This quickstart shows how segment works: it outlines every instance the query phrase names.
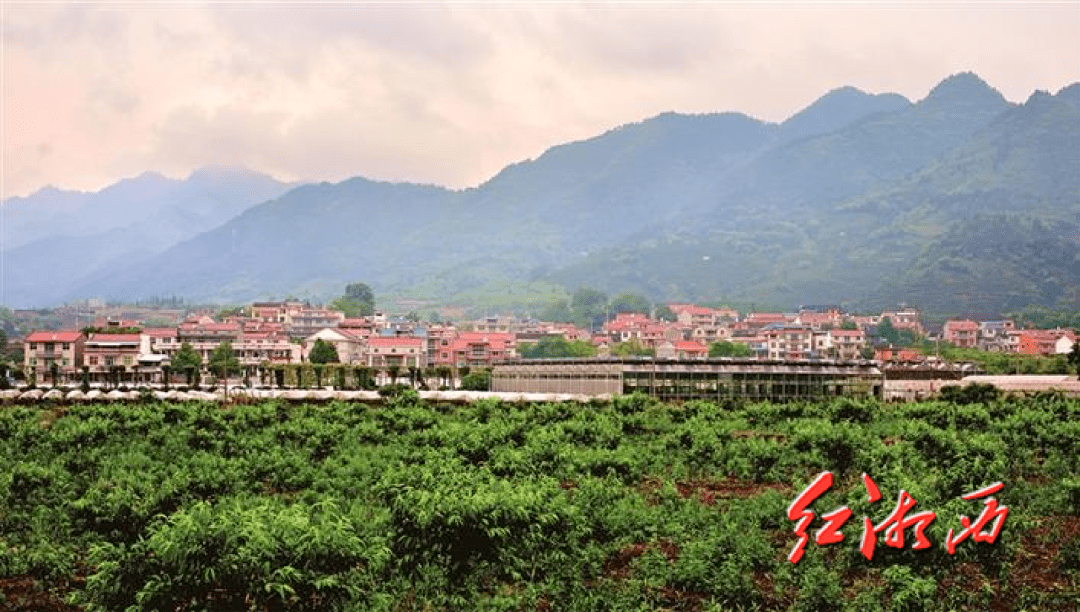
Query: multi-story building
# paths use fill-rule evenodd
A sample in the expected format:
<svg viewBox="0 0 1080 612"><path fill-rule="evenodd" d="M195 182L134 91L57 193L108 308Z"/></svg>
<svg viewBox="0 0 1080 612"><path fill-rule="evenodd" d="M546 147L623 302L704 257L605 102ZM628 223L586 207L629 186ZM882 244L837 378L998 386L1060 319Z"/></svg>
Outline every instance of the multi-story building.
<svg viewBox="0 0 1080 612"><path fill-rule="evenodd" d="M300 311L307 306L305 303L294 301L283 301L281 302L254 302L250 308L251 318L265 322L274 322L284 324L289 323L292 315Z"/></svg>
<svg viewBox="0 0 1080 612"><path fill-rule="evenodd" d="M810 357L813 347L813 333L811 329L800 327L779 327L764 330L763 334L768 340L768 358L779 360L783 359L790 360L805 359Z"/></svg>
<svg viewBox="0 0 1080 612"><path fill-rule="evenodd" d="M979 326L975 321L969 320L949 320L944 324L943 331L943 340L961 348L972 348L976 347L978 340L978 334Z"/></svg>
<svg viewBox="0 0 1080 612"><path fill-rule="evenodd" d="M769 356L769 338L759 333L754 335L733 335L729 341L746 345L751 351L754 357L760 358Z"/></svg>
<svg viewBox="0 0 1080 612"><path fill-rule="evenodd" d="M1076 335L1068 330L1054 329L1056 330L1022 330L1019 335L1018 342L1018 352L1022 354L1052 356L1052 355L1069 353L1076 340Z"/></svg>
<svg viewBox="0 0 1080 612"><path fill-rule="evenodd" d="M734 329L751 332L764 329L769 326L786 325L794 322L794 316L789 316L783 313L758 313L754 312L747 315Z"/></svg>
<svg viewBox="0 0 1080 612"><path fill-rule="evenodd" d="M286 321L289 336L294 339L302 339L312 335L323 329L337 327L346 318L343 312L331 309L306 307L291 313Z"/></svg>
<svg viewBox="0 0 1080 612"><path fill-rule="evenodd" d="M702 343L707 345L715 342L731 340L732 334L732 330L730 326L726 325L714 325L712 326L698 326L688 330L688 338L696 342Z"/></svg>
<svg viewBox="0 0 1080 612"><path fill-rule="evenodd" d="M839 327L843 321L843 317L838 309L831 309L824 312L813 310L803 309L794 319L795 323L812 329L816 331L825 330L835 327Z"/></svg>
<svg viewBox="0 0 1080 612"><path fill-rule="evenodd" d="M1016 344L1013 340L1014 336L1010 332L1015 331L1015 323L1011 320L997 320L993 321L982 321L978 322L977 345L980 349L993 352L1015 352Z"/></svg>
<svg viewBox="0 0 1080 612"><path fill-rule="evenodd" d="M709 348L703 344L694 341L686 340L678 340L673 342L669 341L662 342L656 349L656 358L661 359L694 360L704 359L708 358Z"/></svg>
<svg viewBox="0 0 1080 612"><path fill-rule="evenodd" d="M232 345L233 352L242 366L250 368L257 368L266 364L280 364L297 363L301 361L302 349L301 345L292 341L290 337L282 332L268 332L264 331L250 332L244 331Z"/></svg>
<svg viewBox="0 0 1080 612"><path fill-rule="evenodd" d="M224 342L229 342L235 348L242 332L242 324L236 321L219 323L208 317L205 316L186 320L177 327L177 341L172 346L164 347L166 353L170 360L183 343L188 343L200 356L204 364L209 360L211 354Z"/></svg>
<svg viewBox="0 0 1080 612"><path fill-rule="evenodd" d="M412 367L422 368L426 366L426 348L424 340L416 337L394 336L380 336L369 339L367 344L366 363L369 367L384 369L390 366L398 366L403 368Z"/></svg>
<svg viewBox="0 0 1080 612"><path fill-rule="evenodd" d="M604 323L603 332L614 342L626 342L632 340L642 340L647 329L655 323L646 315L638 313L617 313L614 319Z"/></svg>
<svg viewBox="0 0 1080 612"><path fill-rule="evenodd" d="M302 343L303 357L305 361L310 360L309 355L317 340L321 340L333 346L337 353L339 362L353 364L365 363L366 343L368 336L362 328L326 328L306 338Z"/></svg>
<svg viewBox="0 0 1080 612"><path fill-rule="evenodd" d="M460 332L454 339L447 351L439 350L439 363L459 367L465 366L474 367L486 367L517 357L515 335L511 333Z"/></svg>
<svg viewBox="0 0 1080 612"><path fill-rule="evenodd" d="M827 333L830 347L828 355L837 359L857 359L861 357L861 352L866 346L866 342L865 333L861 330L851 330L832 328Z"/></svg>
<svg viewBox="0 0 1080 612"><path fill-rule="evenodd" d="M894 328L898 330L908 330L919 336L925 335L925 330L922 325L921 320L921 314L918 309L911 307L903 307L898 310L892 311L886 311L881 314L879 320L888 317Z"/></svg>
<svg viewBox="0 0 1080 612"><path fill-rule="evenodd" d="M669 304L668 308L676 315L678 324L688 327L694 327L703 326L707 327L718 326L738 320L738 313L730 309L717 309L689 304Z"/></svg>
<svg viewBox="0 0 1080 612"><path fill-rule="evenodd" d="M24 363L24 371L37 385L51 381L53 366L56 365L59 381L72 380L83 364L83 357L86 337L82 332L73 330L64 330L60 331L35 331L23 339Z"/></svg>
<svg viewBox="0 0 1080 612"><path fill-rule="evenodd" d="M157 364L148 364L144 367L143 376L139 376L138 368L143 367L140 361L140 356L149 352L149 337L141 334L97 333L91 335L84 346L84 356L90 380L94 382L105 382L115 375L123 382L147 382Z"/></svg>
<svg viewBox="0 0 1080 612"><path fill-rule="evenodd" d="M451 360L449 354L451 350L451 346L458 332L454 326L448 325L433 324L427 329L426 344L426 359L428 364L451 365ZM442 355L445 351L446 355Z"/></svg>

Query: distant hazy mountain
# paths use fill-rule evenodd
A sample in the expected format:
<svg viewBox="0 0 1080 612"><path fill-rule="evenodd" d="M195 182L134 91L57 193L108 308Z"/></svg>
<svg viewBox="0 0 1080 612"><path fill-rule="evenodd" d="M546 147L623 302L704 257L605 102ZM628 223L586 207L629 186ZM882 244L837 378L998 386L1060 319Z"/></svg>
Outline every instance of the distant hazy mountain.
<svg viewBox="0 0 1080 612"><path fill-rule="evenodd" d="M800 138L829 133L843 128L867 116L882 112L888 112L902 109L912 104L900 94L885 94L871 95L849 86L836 89L828 93L783 123L781 129L785 140L796 140Z"/></svg>
<svg viewBox="0 0 1080 612"><path fill-rule="evenodd" d="M882 295L894 301L899 295L917 295L927 308L937 311L977 310L991 303L1003 310L1017 310L1032 303L1080 306L1080 106L1068 97L1076 92L1076 86L1055 96L1042 92L1034 93L1025 104L1003 113L966 143L882 193L876 202L860 202L895 218L891 226L896 231L913 227L929 239L917 257L902 268L898 267L883 286Z"/></svg>
<svg viewBox="0 0 1080 612"><path fill-rule="evenodd" d="M241 169L210 167L196 171L185 180L172 180L154 172L121 181L98 192L64 191L49 187L26 197L9 198L3 202L5 252L3 270L8 303L19 306L49 304L68 295L72 284L99 270L114 271L162 252L180 241L218 226L250 206L280 195L290 186L265 175Z"/></svg>
<svg viewBox="0 0 1080 612"><path fill-rule="evenodd" d="M232 220L158 254L123 265L117 261L71 285L63 297L128 298L177 294L193 299L237 302L272 296L333 297L350 281L363 280L379 291L446 300L494 289L511 293L531 282L642 292L656 298L796 304L812 302L874 307L905 301L942 313L964 310L1000 310L1008 305L1068 303L1080 271L1066 256L1078 252L1080 151L1077 85L1014 106L978 77L967 72L945 80L915 104L895 94L870 95L848 87L832 91L782 124L765 123L737 113L690 115L668 113L585 140L556 146L536 159L509 166L485 184L465 191L355 179L341 183L303 186L251 208ZM1016 241L1002 239L1015 226Z"/></svg>
<svg viewBox="0 0 1080 612"><path fill-rule="evenodd" d="M612 291L637 278L641 287L687 297L708 296L791 305L802 302L843 303L853 307L879 308L905 301L942 315L969 310L998 311L1030 304L1077 305L1080 277L1080 119L1070 98L1076 87L1055 96L1039 93L1020 106L1006 105L967 75L947 81L926 99L911 108L857 122L840 131L770 152L755 164L769 168L742 197L747 202L773 203L768 214L757 214L761 207L743 206L741 227L717 214L697 232L692 224L644 249L625 246L555 273L555 278L571 286L594 279L605 269L610 282L595 283ZM901 134L905 125L922 125L923 135L952 122L952 135L904 139L889 147L889 138L866 136L875 132ZM773 160L803 159L813 147L820 151L804 169ZM954 122L966 113L977 113L983 121L967 121L961 130ZM1003 239L1009 226L1015 228L1013 240ZM850 155L850 148L864 151L862 156ZM920 147L927 157L918 161ZM786 199L776 194L789 189Z"/></svg>

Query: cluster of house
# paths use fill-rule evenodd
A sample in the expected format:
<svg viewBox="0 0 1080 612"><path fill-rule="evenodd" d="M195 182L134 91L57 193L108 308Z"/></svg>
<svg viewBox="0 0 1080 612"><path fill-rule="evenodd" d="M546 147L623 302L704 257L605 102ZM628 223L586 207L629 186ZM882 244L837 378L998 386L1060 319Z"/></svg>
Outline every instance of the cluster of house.
<svg viewBox="0 0 1080 612"><path fill-rule="evenodd" d="M817 358L850 359L873 357L883 361L918 361L922 357L913 351L881 347L872 352L867 338L887 316L895 330L909 330L917 336L925 335L918 311L909 307L870 316L844 314L838 307L806 307L795 313L751 313L742 317L737 311L686 304L669 304L676 321L660 321L638 313L620 313L594 333L569 323L554 323L514 317L490 317L456 326L448 323L424 323L377 313L371 317L347 318L343 312L299 302L254 302L243 314L216 320L207 315L192 315L175 327L140 327L137 321L107 320L83 330L35 331L24 338L24 371L41 385L55 377L63 381L104 381L117 374L134 383L158 381L182 345L187 344L201 356L204 364L221 344L228 341L241 366L254 369L276 364L303 363L318 339L335 347L340 362L376 368L483 367L518 358L518 346L550 336L591 343L601 357L612 353L618 343L633 342L663 359L705 359L712 343L723 341L745 344L752 356L781 360ZM1068 352L1076 338L1069 331L1019 330L1009 321L964 321L947 322L942 339L957 345L1038 354Z"/></svg>
<svg viewBox="0 0 1080 612"><path fill-rule="evenodd" d="M977 321L965 319L947 321L943 327L942 340L962 348L975 348L995 352L1006 352L1030 355L1052 355L1069 353L1078 336L1070 329L1017 329L1014 320Z"/></svg>

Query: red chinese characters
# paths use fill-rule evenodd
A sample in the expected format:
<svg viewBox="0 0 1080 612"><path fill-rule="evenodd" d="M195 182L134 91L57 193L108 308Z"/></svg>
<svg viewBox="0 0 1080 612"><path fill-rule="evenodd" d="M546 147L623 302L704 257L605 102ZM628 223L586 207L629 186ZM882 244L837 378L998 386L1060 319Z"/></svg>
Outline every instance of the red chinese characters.
<svg viewBox="0 0 1080 612"><path fill-rule="evenodd" d="M879 535L883 533L885 545L896 548L904 548L905 530L913 529L914 541L910 548L917 550L927 549L932 546L924 530L937 518L933 511L912 512L918 502L907 491L901 490L893 511L876 526L868 517L864 517L864 527L859 549L867 559L872 559ZM1001 482L962 496L967 500L986 498L983 511L973 523L967 516L961 516L962 530L954 537L953 529L949 531L945 545L949 554L954 554L956 544L969 537L978 542L993 543L1000 531L1009 509L990 496L1004 488ZM806 531L815 516L809 507L833 485L832 472L823 472L800 493L788 508L787 517L796 522L795 533L799 539L787 558L793 563L798 563L810 538ZM819 546L843 542L844 536L839 530L853 513L846 505L821 516L826 524L815 532L814 540ZM869 503L875 503L881 499L880 491L869 475L863 474L862 479L869 496ZM989 532L983 529L993 520Z"/></svg>
<svg viewBox="0 0 1080 612"><path fill-rule="evenodd" d="M997 500L989 496L1003 489L1003 483L999 482L974 492L963 495L962 498L966 500L973 500L987 497L984 503L984 508L973 525L967 516L961 515L960 519L964 529L962 529L955 539L953 535L954 531L950 529L946 537L946 550L951 555L955 553L955 546L970 536L976 542L993 543L999 534L1010 508L1004 506L999 506ZM992 519L994 522L989 532L981 531Z"/></svg>

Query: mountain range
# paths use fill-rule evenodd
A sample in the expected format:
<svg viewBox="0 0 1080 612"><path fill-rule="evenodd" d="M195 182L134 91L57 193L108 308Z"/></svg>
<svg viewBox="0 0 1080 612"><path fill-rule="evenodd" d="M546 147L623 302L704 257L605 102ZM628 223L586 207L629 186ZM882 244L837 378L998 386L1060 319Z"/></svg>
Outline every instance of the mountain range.
<svg viewBox="0 0 1080 612"><path fill-rule="evenodd" d="M119 300L176 295L195 301L238 302L289 295L320 300L339 295L347 282L365 281L380 295L403 295L445 303L484 300L520 308L588 285L614 294L632 290L654 299L756 303L791 308L803 303L836 303L855 310L914 304L931 313L1010 310L1032 305L1075 307L1080 301L1080 84L1055 93L1036 92L1023 104L1012 104L975 74L961 73L946 79L915 103L897 94L872 95L847 86L832 91L783 123L766 123L738 113L697 114L666 113L581 141L554 146L536 159L512 164L480 186L464 190L355 178L334 184L285 185L253 173L230 171L232 189L211 190L200 172L182 183L147 174L90 195L48 190L3 202L8 228L5 270L9 305L41 305L94 296ZM192 202L193 180L209 195ZM11 239L13 225L26 234Z"/></svg>

